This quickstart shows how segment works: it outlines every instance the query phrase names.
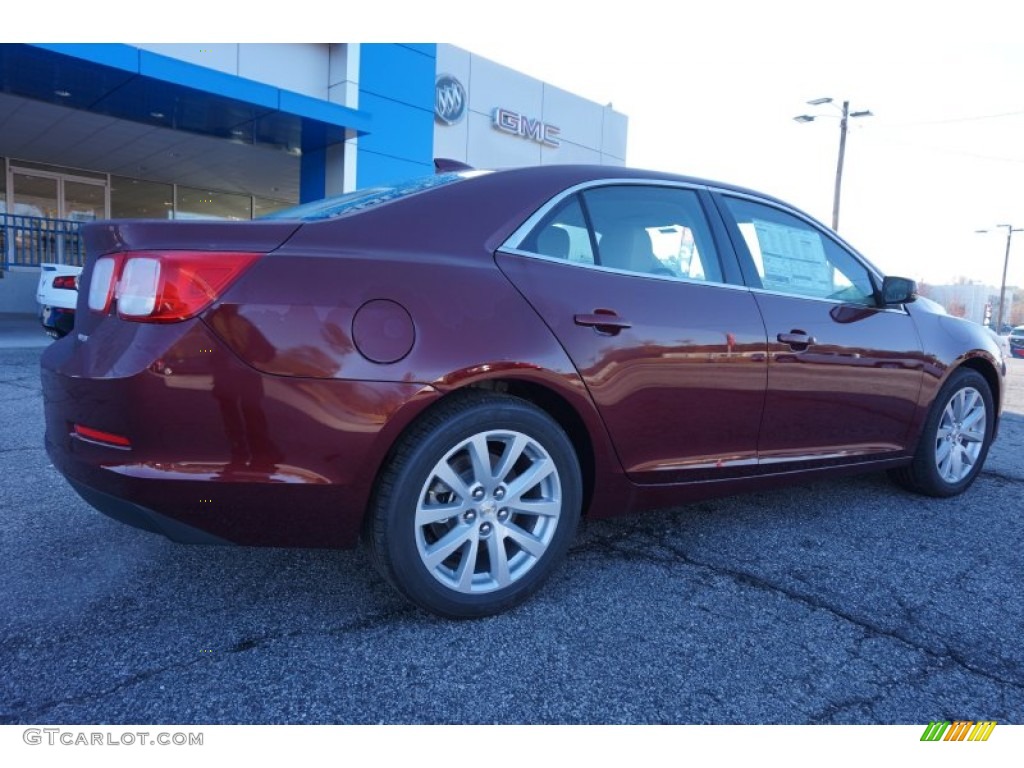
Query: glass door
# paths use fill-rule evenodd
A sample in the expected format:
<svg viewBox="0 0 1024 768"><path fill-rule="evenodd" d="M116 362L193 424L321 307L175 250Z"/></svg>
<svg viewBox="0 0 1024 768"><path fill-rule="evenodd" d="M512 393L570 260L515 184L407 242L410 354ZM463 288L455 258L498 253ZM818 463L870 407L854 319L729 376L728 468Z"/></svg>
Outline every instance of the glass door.
<svg viewBox="0 0 1024 768"><path fill-rule="evenodd" d="M12 204L9 213L20 216L29 216L41 218L59 218L59 177L12 171L11 198Z"/></svg>
<svg viewBox="0 0 1024 768"><path fill-rule="evenodd" d="M60 238L55 236L52 222L59 214L59 177L34 174L11 170L11 176L8 227L10 231L9 260L14 265L34 266L46 262L61 262L61 247Z"/></svg>
<svg viewBox="0 0 1024 768"><path fill-rule="evenodd" d="M13 214L12 263L32 265L48 262L80 264L83 256L78 223L106 218L109 202L108 185L105 180L84 178L67 174L24 168L11 167L9 179L10 201L8 213Z"/></svg>
<svg viewBox="0 0 1024 768"><path fill-rule="evenodd" d="M106 217L106 184L99 182L76 180L65 178L63 181L62 218L74 221L91 221Z"/></svg>

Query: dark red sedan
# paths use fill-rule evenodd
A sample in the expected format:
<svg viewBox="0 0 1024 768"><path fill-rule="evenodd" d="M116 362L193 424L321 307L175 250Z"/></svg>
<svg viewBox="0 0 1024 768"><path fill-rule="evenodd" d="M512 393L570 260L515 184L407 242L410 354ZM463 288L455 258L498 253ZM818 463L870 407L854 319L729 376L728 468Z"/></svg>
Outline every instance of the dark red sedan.
<svg viewBox="0 0 1024 768"><path fill-rule="evenodd" d="M81 496L105 514L180 541L285 546L349 547L363 537L374 563L395 588L426 610L457 618L508 610L537 589L564 557L581 515L597 518L844 472L886 469L907 488L937 496L958 495L976 479L997 429L1005 372L999 351L982 327L929 310L908 279L885 277L833 232L778 200L740 188L692 178L610 167L552 166L497 172L448 172L391 187L364 190L251 222L106 221L84 227L88 256L73 333L46 350L42 363L49 455Z"/></svg>

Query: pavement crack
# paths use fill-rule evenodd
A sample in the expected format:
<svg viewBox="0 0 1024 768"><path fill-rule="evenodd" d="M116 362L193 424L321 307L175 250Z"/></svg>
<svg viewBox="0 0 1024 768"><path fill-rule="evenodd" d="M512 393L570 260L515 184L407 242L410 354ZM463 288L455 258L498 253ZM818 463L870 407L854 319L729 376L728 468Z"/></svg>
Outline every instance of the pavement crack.
<svg viewBox="0 0 1024 768"><path fill-rule="evenodd" d="M189 660L165 665L128 676L117 683L100 691L89 691L59 699L49 701L33 709L14 714L0 714L0 724L14 724L40 722L51 710L64 705L79 705L105 698L119 691L169 671L187 669L205 660L201 657Z"/></svg>
<svg viewBox="0 0 1024 768"><path fill-rule="evenodd" d="M606 552L615 556L664 566L685 565L713 574L727 577L736 583L751 588L771 592L801 603L814 610L824 611L859 628L867 634L895 641L940 663L951 662L968 672L998 684L1024 690L1024 682L981 667L949 647L926 647L897 629L887 628L848 611L817 596L794 589L746 571L696 559L675 543L667 542L666 536L653 533L649 528L639 531L638 525L631 530L595 539L575 549L574 552ZM630 539L639 544L631 533L647 539L652 546L642 547L630 546Z"/></svg>
<svg viewBox="0 0 1024 768"><path fill-rule="evenodd" d="M996 470L985 468L979 473L983 476L987 476L995 478L1011 484L1024 484L1024 478L1009 474Z"/></svg>
<svg viewBox="0 0 1024 768"><path fill-rule="evenodd" d="M828 704L819 711L808 716L805 723L814 725L827 724L840 724L847 721L839 717L847 711L860 709L868 716L853 722L878 721L874 713L874 706L888 697L892 690L916 685L949 665L951 660L946 659L925 665L913 674L901 677L879 687L876 694L853 696Z"/></svg>
<svg viewBox="0 0 1024 768"><path fill-rule="evenodd" d="M0 713L0 725L42 722L53 709L65 705L83 705L99 700L164 673L189 669L197 664L210 662L217 659L219 654L214 653L165 665L133 674L99 691L89 691L46 702L38 706L15 713ZM243 638L230 648L226 649L225 654L242 653L260 648L275 642L303 636L339 635L368 630L387 625L396 618L418 613L418 609L410 604L357 619L332 627L320 629L298 629L286 632Z"/></svg>
<svg viewBox="0 0 1024 768"><path fill-rule="evenodd" d="M0 454L35 451L45 452L45 447L41 446L24 446L16 447L0 448Z"/></svg>

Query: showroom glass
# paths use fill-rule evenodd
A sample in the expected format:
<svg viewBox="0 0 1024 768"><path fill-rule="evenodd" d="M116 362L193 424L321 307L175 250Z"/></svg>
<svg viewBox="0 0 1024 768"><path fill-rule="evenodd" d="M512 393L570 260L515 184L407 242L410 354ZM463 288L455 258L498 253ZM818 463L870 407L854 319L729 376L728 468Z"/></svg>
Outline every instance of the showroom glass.
<svg viewBox="0 0 1024 768"><path fill-rule="evenodd" d="M65 179L64 183L63 218L75 221L93 221L99 218L105 218L106 200L106 185L102 183L77 181Z"/></svg>
<svg viewBox="0 0 1024 768"><path fill-rule="evenodd" d="M174 219L213 219L248 220L252 218L252 202L250 196L213 190L201 189L177 185L177 203Z"/></svg>
<svg viewBox="0 0 1024 768"><path fill-rule="evenodd" d="M26 173L12 172L11 176L13 183L11 213L28 216L54 218L59 218L58 195L58 179Z"/></svg>
<svg viewBox="0 0 1024 768"><path fill-rule="evenodd" d="M111 175L111 214L113 218L170 218L173 210L173 186L169 184Z"/></svg>
<svg viewBox="0 0 1024 768"><path fill-rule="evenodd" d="M722 273L697 193L690 189L636 185L622 185L590 189L580 194L597 239L598 263L602 266L645 274L663 275L692 280L722 282Z"/></svg>
<svg viewBox="0 0 1024 768"><path fill-rule="evenodd" d="M857 259L817 228L797 217L773 207L744 199L725 196L724 200L742 235L764 290L806 297L875 306L875 290L868 271Z"/></svg>

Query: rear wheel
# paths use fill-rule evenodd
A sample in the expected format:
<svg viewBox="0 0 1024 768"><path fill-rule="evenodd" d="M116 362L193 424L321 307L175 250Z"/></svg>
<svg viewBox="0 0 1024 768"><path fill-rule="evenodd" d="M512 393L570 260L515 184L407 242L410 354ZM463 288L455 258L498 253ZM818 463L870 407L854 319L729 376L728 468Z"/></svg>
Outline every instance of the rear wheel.
<svg viewBox="0 0 1024 768"><path fill-rule="evenodd" d="M557 423L530 403L510 396L472 391L438 407L408 433L380 480L367 530L367 543L376 565L393 586L420 607L443 616L463 618L495 614L519 604L537 590L563 558L574 535L580 512L582 491L579 465L571 442Z"/></svg>
<svg viewBox="0 0 1024 768"><path fill-rule="evenodd" d="M891 476L904 487L930 496L945 497L957 495L968 488L980 472L988 452L994 427L995 412L991 392L985 378L975 370L961 368L953 372L936 397L926 422L912 463L908 466L892 471Z"/></svg>

